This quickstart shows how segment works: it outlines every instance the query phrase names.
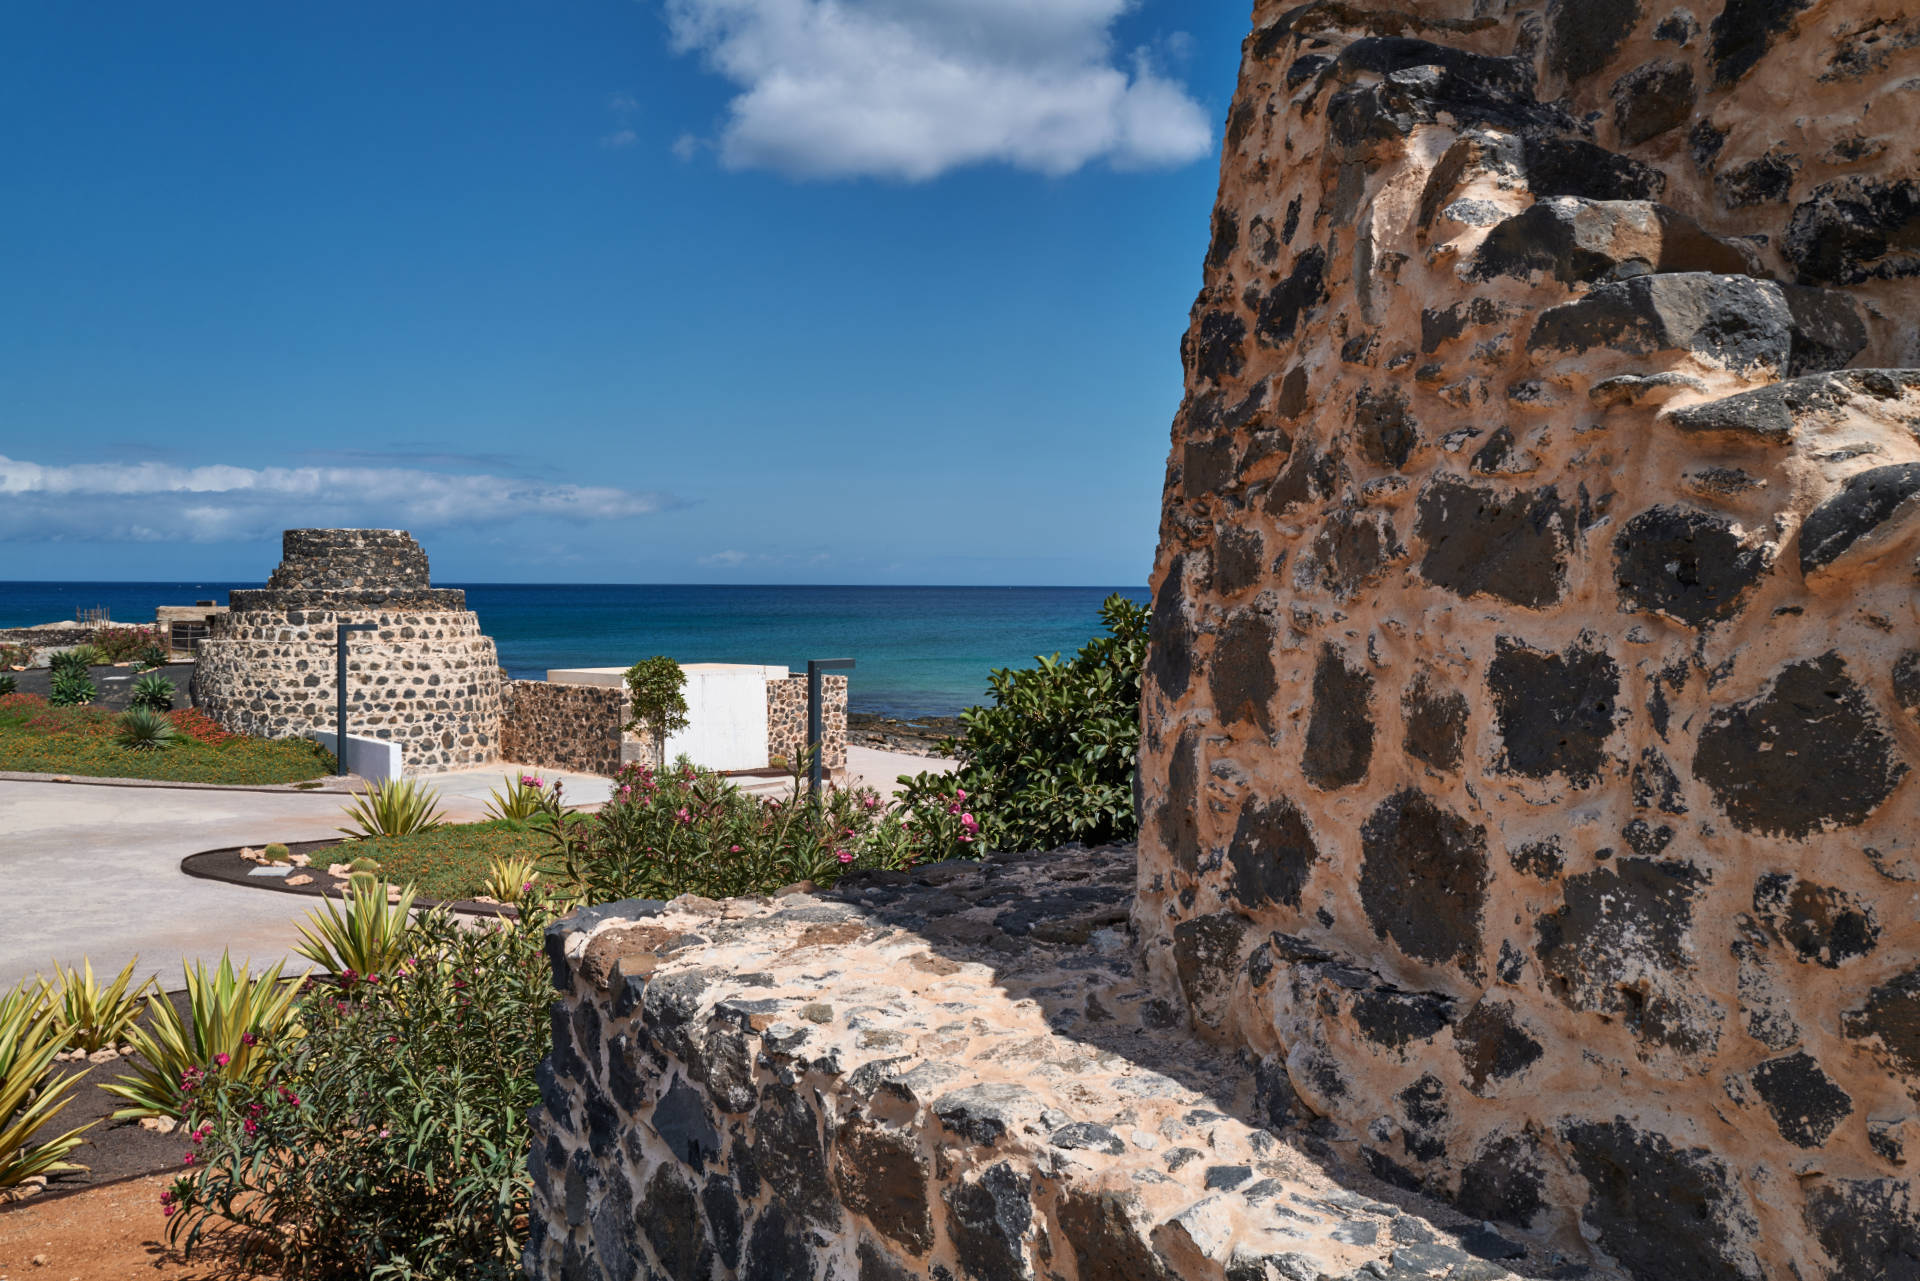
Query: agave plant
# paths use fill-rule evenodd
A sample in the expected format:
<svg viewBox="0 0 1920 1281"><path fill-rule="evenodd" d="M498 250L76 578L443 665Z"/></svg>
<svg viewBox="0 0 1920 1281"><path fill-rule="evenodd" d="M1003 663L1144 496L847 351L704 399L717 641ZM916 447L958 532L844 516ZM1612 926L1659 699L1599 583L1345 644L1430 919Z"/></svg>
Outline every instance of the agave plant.
<svg viewBox="0 0 1920 1281"><path fill-rule="evenodd" d="M90 667L99 659L97 654L90 646L82 645L51 653L48 664L51 677L57 678L63 675L85 677L90 675Z"/></svg>
<svg viewBox="0 0 1920 1281"><path fill-rule="evenodd" d="M344 911L331 900L323 900L323 911L312 912L299 927L303 941L296 947L297 953L333 975L360 977L389 974L410 955L413 945L408 936L415 891L410 887L401 891L397 899L390 904L385 886L369 873L355 873L350 879Z"/></svg>
<svg viewBox="0 0 1920 1281"><path fill-rule="evenodd" d="M152 980L130 987L138 958L133 958L104 990L97 985L89 958L83 958L82 966L70 970L54 962L56 983L44 985L42 993L53 1014L65 1048L77 1049L90 1053L123 1043L126 1033L139 1016L140 1003Z"/></svg>
<svg viewBox="0 0 1920 1281"><path fill-rule="evenodd" d="M492 789L486 809L489 818L524 824L541 814L554 814L560 811L560 784L557 779L549 789L537 775L521 775L517 780L511 777L504 778L505 790Z"/></svg>
<svg viewBox="0 0 1920 1281"><path fill-rule="evenodd" d="M143 708L155 712L171 711L177 692L171 680L156 673L150 673L136 678L131 688L129 704L130 708Z"/></svg>
<svg viewBox="0 0 1920 1281"><path fill-rule="evenodd" d="M337 829L349 837L362 838L405 836L434 829L446 820L439 806L439 794L411 779L391 778L365 787L343 811L356 826Z"/></svg>
<svg viewBox="0 0 1920 1281"><path fill-rule="evenodd" d="M301 982L281 979L282 963L257 976L250 973L244 961L237 970L226 954L211 972L199 961L186 970L187 1011L184 1019L165 995L157 992L147 1000L145 1024L128 1029L128 1039L146 1062L102 1089L130 1103L113 1114L116 1119L156 1117L183 1119L192 1093L207 1074L214 1071L245 1078L257 1077L266 1067L266 1045L290 1027Z"/></svg>
<svg viewBox="0 0 1920 1281"><path fill-rule="evenodd" d="M52 1063L64 1044L54 1010L46 1002L44 989L20 985L0 997L0 1188L16 1186L31 1178L85 1169L65 1159L83 1142L81 1135L91 1126L82 1126L35 1144L29 1142L69 1101L66 1096L86 1073L76 1073L51 1082Z"/></svg>
<svg viewBox="0 0 1920 1281"><path fill-rule="evenodd" d="M115 733L115 743L128 750L144 752L158 750L168 746L180 737L177 728L163 712L140 706L135 706L126 711L119 720Z"/></svg>
<svg viewBox="0 0 1920 1281"><path fill-rule="evenodd" d="M491 859L483 884L483 894L505 904L516 904L539 880L537 856L524 856L506 857L496 856Z"/></svg>
<svg viewBox="0 0 1920 1281"><path fill-rule="evenodd" d="M50 683L49 704L56 707L76 707L89 705L97 695L97 688L87 673L83 670L77 673L70 671L57 671L52 675Z"/></svg>

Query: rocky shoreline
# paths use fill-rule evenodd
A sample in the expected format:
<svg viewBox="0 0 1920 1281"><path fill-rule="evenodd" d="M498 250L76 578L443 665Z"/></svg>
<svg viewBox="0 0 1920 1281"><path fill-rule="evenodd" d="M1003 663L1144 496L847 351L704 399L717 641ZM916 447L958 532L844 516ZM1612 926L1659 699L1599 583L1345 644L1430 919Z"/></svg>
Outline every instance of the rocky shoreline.
<svg viewBox="0 0 1920 1281"><path fill-rule="evenodd" d="M943 740L960 736L962 729L958 716L929 716L901 719L860 712L848 711L848 740L850 744L927 757L940 757L946 755L942 748Z"/></svg>

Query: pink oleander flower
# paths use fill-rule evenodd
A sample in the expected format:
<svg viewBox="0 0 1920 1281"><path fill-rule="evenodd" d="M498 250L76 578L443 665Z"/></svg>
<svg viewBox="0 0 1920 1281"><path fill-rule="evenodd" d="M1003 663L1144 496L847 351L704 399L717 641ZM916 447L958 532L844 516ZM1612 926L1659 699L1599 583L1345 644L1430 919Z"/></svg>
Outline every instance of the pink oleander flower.
<svg viewBox="0 0 1920 1281"><path fill-rule="evenodd" d="M255 1120L249 1118L243 1121L243 1126L244 1132L250 1135L257 1132L257 1124Z"/></svg>
<svg viewBox="0 0 1920 1281"><path fill-rule="evenodd" d="M256 1033L250 1032L245 1032L241 1037L243 1044L247 1046L252 1046L258 1043L258 1037Z"/></svg>
<svg viewBox="0 0 1920 1281"><path fill-rule="evenodd" d="M964 802L967 797L967 793L962 789L956 789L955 797L956 801Z"/></svg>
<svg viewBox="0 0 1920 1281"><path fill-rule="evenodd" d="M682 807L676 811L676 819L680 824L685 825L690 824L692 820L688 808Z"/></svg>
<svg viewBox="0 0 1920 1281"><path fill-rule="evenodd" d="M220 1052L215 1055L213 1059L214 1063L220 1067L226 1067L230 1062L230 1056L224 1052Z"/></svg>
<svg viewBox="0 0 1920 1281"><path fill-rule="evenodd" d="M964 813L960 815L960 821L963 827L970 833L979 831L979 824L971 813Z"/></svg>
<svg viewBox="0 0 1920 1281"><path fill-rule="evenodd" d="M190 1151L183 1157L183 1164L191 1166L196 1163L196 1155Z"/></svg>
<svg viewBox="0 0 1920 1281"><path fill-rule="evenodd" d="M729 847L729 852L734 853L742 852L742 847L736 844Z"/></svg>
<svg viewBox="0 0 1920 1281"><path fill-rule="evenodd" d="M879 802L877 797L873 796L865 796L862 802L865 809L872 810L878 807Z"/></svg>
<svg viewBox="0 0 1920 1281"><path fill-rule="evenodd" d="M964 831L958 835L958 840L962 843L971 843L975 837L969 832Z"/></svg>
<svg viewBox="0 0 1920 1281"><path fill-rule="evenodd" d="M841 864L850 864L854 859L854 855L849 851L843 849L836 851L836 857Z"/></svg>

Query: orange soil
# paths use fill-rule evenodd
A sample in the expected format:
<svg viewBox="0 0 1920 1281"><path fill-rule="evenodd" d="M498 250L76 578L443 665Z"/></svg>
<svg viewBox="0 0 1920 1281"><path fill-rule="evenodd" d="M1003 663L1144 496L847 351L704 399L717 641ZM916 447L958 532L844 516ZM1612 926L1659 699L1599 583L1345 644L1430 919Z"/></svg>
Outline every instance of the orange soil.
<svg viewBox="0 0 1920 1281"><path fill-rule="evenodd" d="M37 1198L0 1208L0 1281L236 1281L241 1276L220 1258L216 1249L201 1248L189 1264L167 1246L158 1200L172 1176L157 1175L58 1198ZM255 1274L255 1281L271 1281Z"/></svg>

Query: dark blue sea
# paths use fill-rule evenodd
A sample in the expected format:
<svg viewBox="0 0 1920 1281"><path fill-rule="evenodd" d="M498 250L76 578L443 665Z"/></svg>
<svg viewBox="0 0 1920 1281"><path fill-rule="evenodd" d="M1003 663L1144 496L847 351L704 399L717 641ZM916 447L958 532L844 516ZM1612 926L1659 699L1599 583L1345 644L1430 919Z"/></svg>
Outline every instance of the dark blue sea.
<svg viewBox="0 0 1920 1281"><path fill-rule="evenodd" d="M1114 590L1145 603L1145 588L538 585L443 583L464 588L484 630L496 640L502 663L515 678L537 678L553 667L624 666L659 653L684 661L784 663L799 671L807 659L852 657L858 665L849 684L852 709L891 716L949 715L984 698L991 669L1030 665L1037 654L1072 653L1100 630L1098 606ZM105 606L116 623L152 623L155 607L212 599L225 604L227 590L260 583L0 583L0 628L75 618L76 609Z"/></svg>

